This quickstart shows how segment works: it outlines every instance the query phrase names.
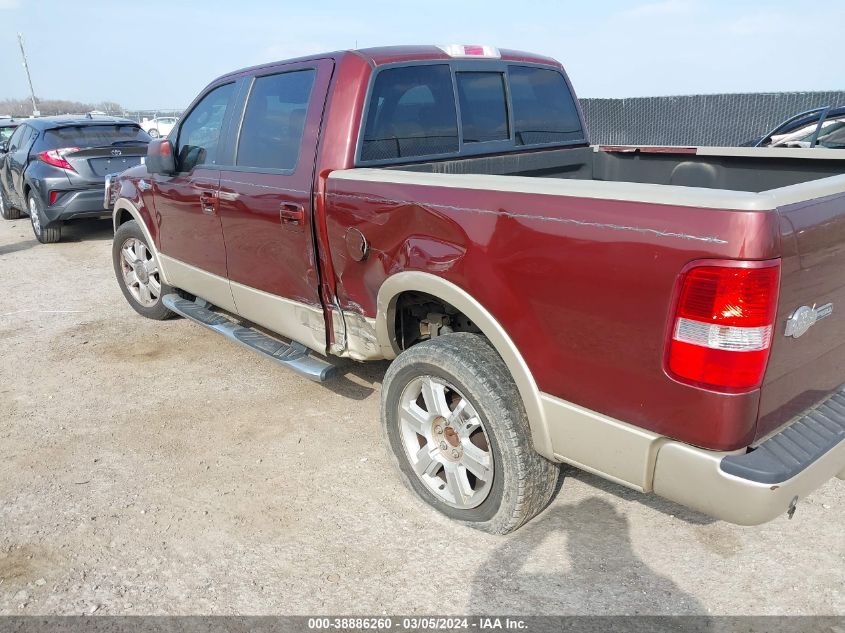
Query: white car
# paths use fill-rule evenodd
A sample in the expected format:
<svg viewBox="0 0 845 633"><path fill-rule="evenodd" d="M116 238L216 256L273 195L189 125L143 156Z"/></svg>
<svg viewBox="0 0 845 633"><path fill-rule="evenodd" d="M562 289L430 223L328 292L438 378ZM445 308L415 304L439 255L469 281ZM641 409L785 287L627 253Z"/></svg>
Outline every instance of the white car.
<svg viewBox="0 0 845 633"><path fill-rule="evenodd" d="M176 124L178 119L175 117L157 117L150 119L144 119L140 125L152 138L166 137L171 131Z"/></svg>

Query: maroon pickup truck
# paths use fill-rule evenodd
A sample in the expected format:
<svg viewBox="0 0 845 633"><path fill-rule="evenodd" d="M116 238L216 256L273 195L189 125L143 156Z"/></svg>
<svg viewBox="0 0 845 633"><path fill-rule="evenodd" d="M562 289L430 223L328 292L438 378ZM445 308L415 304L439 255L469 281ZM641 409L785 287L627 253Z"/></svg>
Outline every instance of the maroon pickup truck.
<svg viewBox="0 0 845 633"><path fill-rule="evenodd" d="M845 477L845 164L845 152L823 149L591 147L577 100L561 64L543 56L476 46L382 48L331 53L240 70L214 80L194 101L168 138L152 142L144 165L130 169L107 183L105 204L114 211L114 268L125 297L138 313L158 320L181 314L315 381L332 379L332 358L394 359L383 382L381 415L384 435L408 486L435 509L475 527L500 534L517 528L549 504L562 461L643 492L651 492L727 521L751 526L794 511L797 501L834 476Z"/></svg>

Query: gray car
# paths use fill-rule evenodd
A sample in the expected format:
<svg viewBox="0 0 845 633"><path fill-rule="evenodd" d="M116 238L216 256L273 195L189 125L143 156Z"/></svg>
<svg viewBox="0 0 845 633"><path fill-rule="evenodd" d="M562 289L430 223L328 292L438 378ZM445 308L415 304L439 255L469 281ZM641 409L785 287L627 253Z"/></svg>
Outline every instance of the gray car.
<svg viewBox="0 0 845 633"><path fill-rule="evenodd" d="M87 115L83 116L63 116L28 119L20 124L8 140L0 142L0 215L6 219L18 219L22 213L29 215L35 236L42 243L58 242L61 237L61 226L66 221L81 218L108 216L103 207L103 192L105 177L140 164L151 137L136 123L126 119Z"/></svg>

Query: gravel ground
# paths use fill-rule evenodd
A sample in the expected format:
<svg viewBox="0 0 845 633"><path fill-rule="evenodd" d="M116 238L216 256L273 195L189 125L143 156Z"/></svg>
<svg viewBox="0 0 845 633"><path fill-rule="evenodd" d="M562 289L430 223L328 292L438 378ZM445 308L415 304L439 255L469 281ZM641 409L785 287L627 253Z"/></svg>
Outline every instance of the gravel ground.
<svg viewBox="0 0 845 633"><path fill-rule="evenodd" d="M792 522L783 517L757 529L732 526L568 468L559 494L547 512L510 537L492 537L454 524L422 505L399 483L379 432L378 400L385 364L344 365L341 379L323 386L307 381L184 319L161 323L143 319L127 306L112 275L109 222L92 221L66 227L66 240L50 247L36 244L26 218L0 226L0 614L340 614L475 613L556 614L655 613L716 614L845 614L845 483L833 480L800 504Z"/></svg>

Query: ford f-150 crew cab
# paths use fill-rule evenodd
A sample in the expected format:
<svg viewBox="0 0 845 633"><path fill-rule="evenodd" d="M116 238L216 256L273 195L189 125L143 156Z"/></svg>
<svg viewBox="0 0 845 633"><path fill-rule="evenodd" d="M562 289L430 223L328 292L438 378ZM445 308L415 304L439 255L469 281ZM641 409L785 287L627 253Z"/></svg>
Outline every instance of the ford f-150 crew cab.
<svg viewBox="0 0 845 633"><path fill-rule="evenodd" d="M169 138L151 142L145 163L106 182L106 205L114 211L114 269L125 296L136 312L157 320L180 314L316 381L332 378L334 356L366 361L392 358L382 389L382 431L408 486L438 511L481 529L502 534L517 528L549 504L562 461L737 524L754 525L794 510L797 501L831 478L845 476L845 179L845 153L827 149L591 147L579 106L562 66L548 57L478 46L383 48L332 53L240 70L214 80L190 106Z"/></svg>

